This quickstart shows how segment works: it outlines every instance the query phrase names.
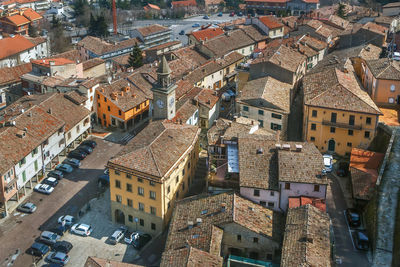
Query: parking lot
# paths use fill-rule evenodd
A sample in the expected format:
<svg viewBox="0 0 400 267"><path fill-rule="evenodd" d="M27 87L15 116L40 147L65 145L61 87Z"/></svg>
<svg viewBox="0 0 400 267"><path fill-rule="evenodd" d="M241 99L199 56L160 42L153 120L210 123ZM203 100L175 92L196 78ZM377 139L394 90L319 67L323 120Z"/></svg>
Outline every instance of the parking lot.
<svg viewBox="0 0 400 267"><path fill-rule="evenodd" d="M109 200L109 191L107 190L97 198L93 199L89 202L90 208L77 222L90 225L93 229L91 235L87 237L83 237L69 232L65 233L62 239L73 244L73 249L69 252L70 260L67 266L83 266L88 256L92 256L114 260L131 262L135 259L137 252L132 245L127 245L122 241L115 245L110 244L108 238L119 226L111 222ZM39 262L38 267L46 264L45 259Z"/></svg>
<svg viewBox="0 0 400 267"><path fill-rule="evenodd" d="M0 224L0 266L30 266L33 260L32 256L25 253L26 251L33 243L43 230L48 230L57 226L57 218L66 214L77 216L81 208L90 200L98 196L98 190L97 177L103 173L104 167L110 157L119 152L122 147L118 144L105 141L99 139L95 139L98 144L94 151L83 160L80 168L65 176L59 183L50 195L43 195L34 191L25 201L32 202L37 205L37 209L35 213L27 215L18 212L14 212ZM65 238L80 238L80 242L72 242L74 245L81 242L85 244L92 239L100 239L94 231L94 236L84 241L79 237L68 237L69 233ZM93 244L87 247L97 248ZM75 265L71 264L71 266L83 266L81 265ZM113 249L113 254L118 252ZM109 234L106 230L105 236ZM106 205L104 209L109 208Z"/></svg>

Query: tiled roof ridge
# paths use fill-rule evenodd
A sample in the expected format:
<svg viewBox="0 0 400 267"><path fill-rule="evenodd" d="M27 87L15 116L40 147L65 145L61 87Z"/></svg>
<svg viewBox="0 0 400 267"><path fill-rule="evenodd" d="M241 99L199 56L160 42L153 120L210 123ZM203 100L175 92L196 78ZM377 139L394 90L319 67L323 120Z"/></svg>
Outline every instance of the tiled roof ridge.
<svg viewBox="0 0 400 267"><path fill-rule="evenodd" d="M324 94L330 90L328 88L327 90L323 90L322 92L315 96L311 99L310 99L306 102L309 102L317 98L318 97L322 96ZM340 84L338 78L336 74L335 76L336 84ZM335 67L335 75L336 73L337 67L336 69ZM330 70L325 70L328 71ZM344 88L343 85L342 87Z"/></svg>
<svg viewBox="0 0 400 267"><path fill-rule="evenodd" d="M158 163L157 165L157 161L154 156L153 152L151 148L151 146L154 142L156 140L165 132L165 129L164 129L161 134L157 136L158 137L154 139L148 146L148 148L152 158L157 169L158 175L161 176L161 172Z"/></svg>
<svg viewBox="0 0 400 267"><path fill-rule="evenodd" d="M350 90L342 85L338 79L338 81L339 85L346 90L356 97L364 103L367 104L367 105L380 113L382 112L378 109L375 108L378 108L371 105L371 104L367 102L362 98L354 92L351 90ZM360 84L357 78L352 74L354 79L355 79L358 85L360 86ZM336 79L337 77L337 72L340 71L339 69L335 68L335 69ZM361 88L361 87L357 89L363 90ZM345 74L347 74L346 72ZM363 92L365 92L364 90Z"/></svg>

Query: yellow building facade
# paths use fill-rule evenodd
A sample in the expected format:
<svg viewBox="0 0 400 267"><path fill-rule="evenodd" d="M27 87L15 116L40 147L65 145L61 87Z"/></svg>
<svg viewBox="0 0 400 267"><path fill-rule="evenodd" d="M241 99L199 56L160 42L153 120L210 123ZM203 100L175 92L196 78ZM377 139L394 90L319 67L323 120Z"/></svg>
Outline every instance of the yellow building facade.
<svg viewBox="0 0 400 267"><path fill-rule="evenodd" d="M193 182L199 151L199 143L198 136L201 130L195 126L158 122L153 122L128 143L124 150L107 164L110 176L111 215L114 222L124 224L133 230L138 230L154 235L163 231L170 220L175 202L185 196ZM163 129L160 134L159 128Z"/></svg>
<svg viewBox="0 0 400 267"><path fill-rule="evenodd" d="M303 117L303 140L314 143L321 153L334 153L341 156L349 155L353 147L367 149L375 135L379 117L382 113L367 93L360 86L353 72L343 71L335 68L331 68L305 76L303 80L303 92L304 96Z"/></svg>

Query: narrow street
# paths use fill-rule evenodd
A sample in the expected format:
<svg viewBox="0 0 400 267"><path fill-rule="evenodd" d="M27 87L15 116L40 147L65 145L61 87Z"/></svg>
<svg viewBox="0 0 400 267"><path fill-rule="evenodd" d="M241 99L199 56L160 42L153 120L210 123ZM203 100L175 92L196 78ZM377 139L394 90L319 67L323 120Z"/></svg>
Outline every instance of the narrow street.
<svg viewBox="0 0 400 267"><path fill-rule="evenodd" d="M37 209L35 213L27 215L15 211L0 224L0 266L30 266L32 262L33 258L24 252L33 244L35 239L39 236L42 230L47 230L56 226L58 217L65 214L68 214L76 216L83 205L97 195L98 189L97 178L103 171L105 165L109 158L119 152L122 147L118 144L107 142L99 139L95 139L98 145L94 150L92 154L82 161L82 166L78 169L69 174L61 180L51 195L45 195L35 192L25 200L37 204ZM13 264L12 256L16 257Z"/></svg>
<svg viewBox="0 0 400 267"><path fill-rule="evenodd" d="M337 258L341 258L343 264L338 264L338 266L351 267L362 267L371 266L367 259L367 254L354 248L352 242L347 225L345 220L344 211L347 207L342 190L335 176L331 174L329 175L330 181L330 185L328 190L326 199L327 203L327 211L330 216L333 226L335 240L336 254Z"/></svg>

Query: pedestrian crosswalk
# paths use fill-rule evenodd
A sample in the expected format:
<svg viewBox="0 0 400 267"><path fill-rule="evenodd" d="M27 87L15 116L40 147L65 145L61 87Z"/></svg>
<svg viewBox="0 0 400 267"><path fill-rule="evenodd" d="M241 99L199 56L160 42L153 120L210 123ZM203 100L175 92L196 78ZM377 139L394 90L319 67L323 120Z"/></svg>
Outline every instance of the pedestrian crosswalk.
<svg viewBox="0 0 400 267"><path fill-rule="evenodd" d="M135 135L129 133L127 134L122 138L120 142L122 143L120 144L127 144L134 136Z"/></svg>

